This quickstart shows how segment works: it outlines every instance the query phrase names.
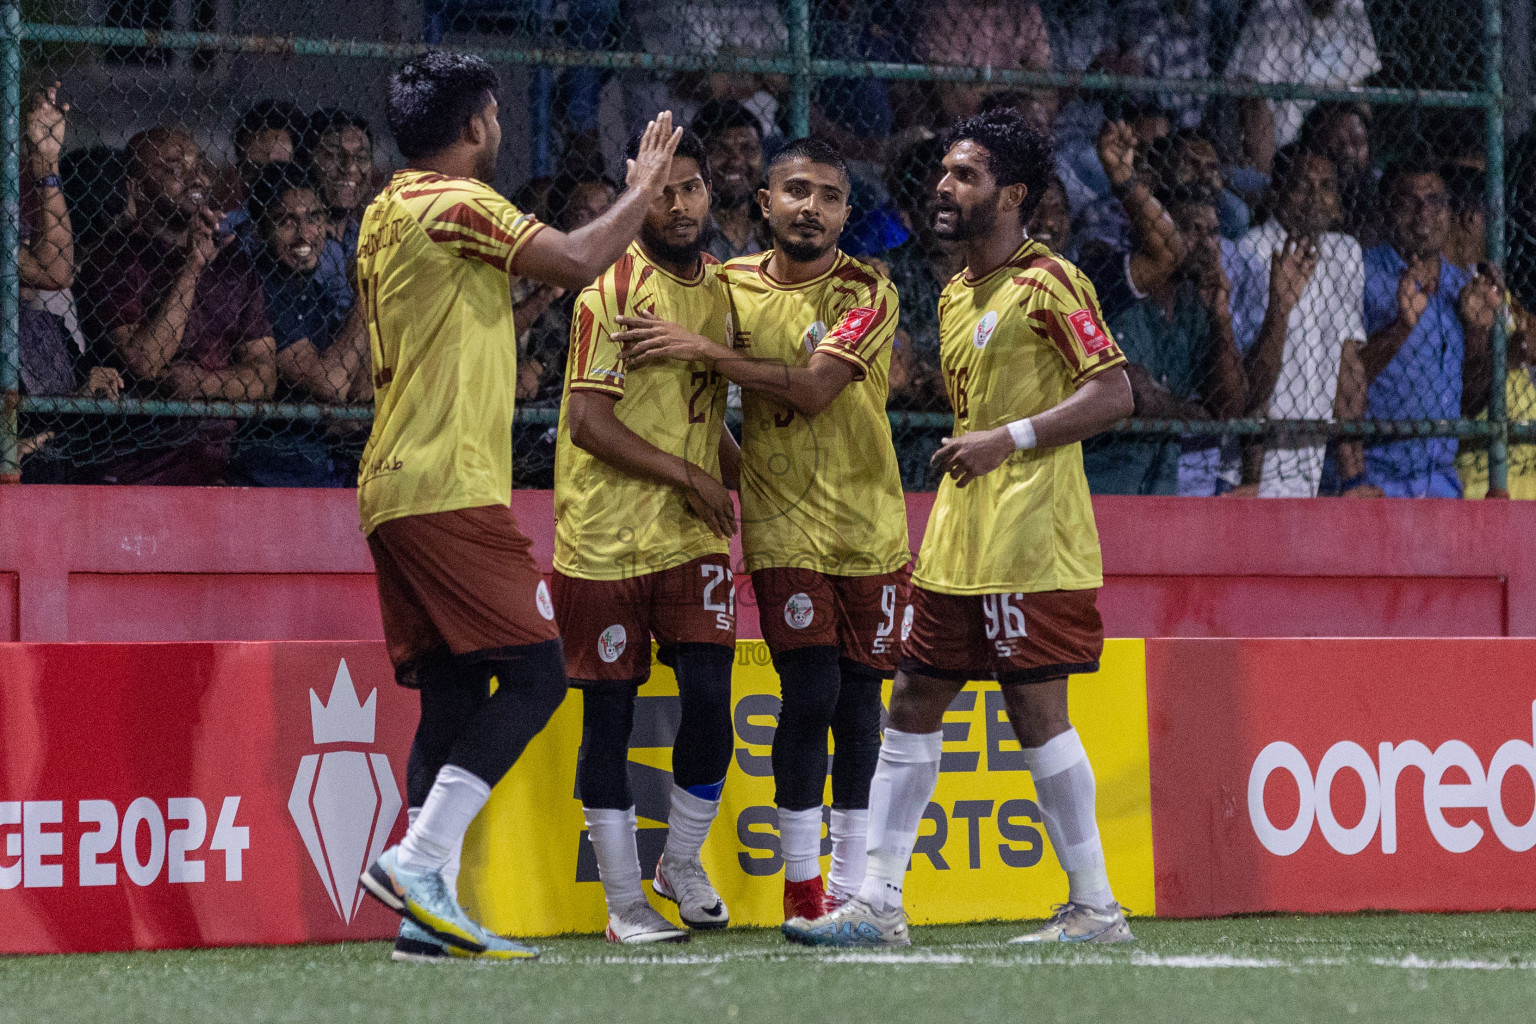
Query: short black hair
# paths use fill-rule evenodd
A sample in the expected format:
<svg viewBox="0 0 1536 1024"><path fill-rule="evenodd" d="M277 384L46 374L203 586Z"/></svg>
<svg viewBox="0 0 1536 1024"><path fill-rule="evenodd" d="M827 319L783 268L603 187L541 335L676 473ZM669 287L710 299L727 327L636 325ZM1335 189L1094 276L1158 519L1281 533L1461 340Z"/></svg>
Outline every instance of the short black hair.
<svg viewBox="0 0 1536 1024"><path fill-rule="evenodd" d="M1327 125L1335 118L1343 116L1357 116L1368 129L1371 123L1371 112L1368 106L1356 102L1346 101L1321 101L1308 111L1303 120L1299 137L1305 142L1312 145L1322 145L1322 137Z"/></svg>
<svg viewBox="0 0 1536 1024"><path fill-rule="evenodd" d="M1474 167L1449 163L1440 171L1448 190L1451 213L1459 216L1471 213L1486 215L1488 209L1487 182L1486 174Z"/></svg>
<svg viewBox="0 0 1536 1024"><path fill-rule="evenodd" d="M546 211L549 215L549 223L559 230L568 231L573 230L569 217L572 210L572 202L578 190L589 185L603 186L615 193L621 190L604 175L587 173L562 173L551 180L545 200Z"/></svg>
<svg viewBox="0 0 1536 1024"><path fill-rule="evenodd" d="M1396 188L1404 178L1419 175L1433 174L1439 177L1442 172L1439 164L1424 153L1411 153L1390 162L1383 172L1379 185L1379 193L1384 200L1389 200Z"/></svg>
<svg viewBox="0 0 1536 1024"><path fill-rule="evenodd" d="M260 226L264 225L269 215L284 195L293 190L306 189L318 192L318 186L308 168L295 163L281 162L266 165L252 185L247 202L247 208L253 222Z"/></svg>
<svg viewBox="0 0 1536 1024"><path fill-rule="evenodd" d="M694 160L706 185L712 185L712 174L705 145L700 136L690 129L684 129L674 155ZM643 129L633 134L625 146L625 158L631 160L637 157L640 143L644 134Z"/></svg>
<svg viewBox="0 0 1536 1024"><path fill-rule="evenodd" d="M1020 209L1020 220L1027 223L1044 194L1055 166L1052 138L1031 123L1023 114L1012 108L1000 108L958 121L947 133L944 140L945 154L961 141L971 140L987 149L989 170L1000 186L1023 183L1028 193Z"/></svg>
<svg viewBox="0 0 1536 1024"><path fill-rule="evenodd" d="M935 136L915 142L903 149L887 166L884 183L898 209L910 212L920 209L933 191L931 186L942 174L942 161L946 151L941 140Z"/></svg>
<svg viewBox="0 0 1536 1024"><path fill-rule="evenodd" d="M401 152L408 160L427 157L445 150L460 138L470 119L482 111L498 90L499 81L495 71L484 59L474 55L433 50L426 52L403 65L391 78L387 106L387 123Z"/></svg>
<svg viewBox="0 0 1536 1024"><path fill-rule="evenodd" d="M276 99L262 99L251 104L243 110L234 130L233 141L238 159L243 162L247 145L252 138L263 131L285 131L289 136L294 150L299 149L302 133L306 127L306 117L294 103Z"/></svg>
<svg viewBox="0 0 1536 1024"><path fill-rule="evenodd" d="M852 179L846 162L834 147L821 140L807 137L793 140L787 143L768 161L764 175L765 181L770 179L775 168L793 159L804 159L813 163L831 167L838 171L844 182L851 188Z"/></svg>
<svg viewBox="0 0 1536 1024"><path fill-rule="evenodd" d="M1277 149L1273 158L1271 178L1273 190L1277 193L1289 185L1293 173L1298 169L1305 158L1316 158L1326 160L1332 165L1332 158L1320 148L1307 141L1299 139Z"/></svg>
<svg viewBox="0 0 1536 1024"><path fill-rule="evenodd" d="M761 141L763 137L762 123L742 104L735 100L715 98L705 103L691 122L691 130L701 139L709 143L733 128L747 128L753 131Z"/></svg>
<svg viewBox="0 0 1536 1024"><path fill-rule="evenodd" d="M338 107L320 108L308 117L301 142L295 152L295 161L309 167L322 139L328 133L350 127L360 129L373 144L373 135L368 121L357 113Z"/></svg>

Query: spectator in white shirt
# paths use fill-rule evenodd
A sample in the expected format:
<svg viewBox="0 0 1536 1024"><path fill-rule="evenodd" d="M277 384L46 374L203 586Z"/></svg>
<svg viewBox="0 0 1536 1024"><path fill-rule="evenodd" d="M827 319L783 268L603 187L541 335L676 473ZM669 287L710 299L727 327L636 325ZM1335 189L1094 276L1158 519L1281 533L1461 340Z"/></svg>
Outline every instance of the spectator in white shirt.
<svg viewBox="0 0 1536 1024"><path fill-rule="evenodd" d="M1337 175L1332 161L1320 153L1292 146L1280 150L1274 162L1273 193L1274 216L1238 242L1233 294L1244 298L1233 311L1235 338L1245 354L1250 414L1273 420L1334 420L1341 372L1349 375L1366 336L1363 320L1364 265L1360 243L1336 230L1341 213ZM1294 442L1272 441L1265 446L1257 483L1259 496L1311 497L1317 494L1325 452L1324 438L1301 438ZM1342 392L1347 401L1353 389Z"/></svg>
<svg viewBox="0 0 1536 1024"><path fill-rule="evenodd" d="M1226 78L1263 83L1294 83L1318 86L1356 86L1382 68L1363 0L1257 0L1246 20L1225 71ZM1243 103L1245 154L1249 165L1267 174L1276 148L1295 141L1311 102L1250 100Z"/></svg>

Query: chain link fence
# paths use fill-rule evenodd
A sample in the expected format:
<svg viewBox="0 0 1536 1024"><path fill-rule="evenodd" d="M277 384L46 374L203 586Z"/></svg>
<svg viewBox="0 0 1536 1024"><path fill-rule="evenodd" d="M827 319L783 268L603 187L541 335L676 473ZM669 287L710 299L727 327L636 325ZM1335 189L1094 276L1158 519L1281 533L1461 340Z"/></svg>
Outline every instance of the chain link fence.
<svg viewBox="0 0 1536 1024"><path fill-rule="evenodd" d="M1536 309L1536 143L1530 135L1530 0L1448 5L1428 0L427 0L239 3L235 0L38 0L0 4L0 246L19 257L0 266L0 472L30 481L345 486L352 482L372 411L366 337L350 314L359 215L401 160L383 124L385 83L395 66L425 45L473 49L499 67L504 141L495 185L524 210L569 231L591 221L615 198L627 135L666 108L705 139L715 174L711 253L725 260L772 246L755 199L766 159L787 139L810 134L829 140L849 159L855 185L842 247L892 277L902 301L888 403L907 488L934 489L928 459L952 424L938 356L937 297L964 257L929 230L944 129L959 116L1013 107L1054 136L1057 176L1034 215L1030 234L1084 268L1129 359L1138 415L1085 445L1085 466L1097 494L1536 495L1536 391L1530 378L1526 310ZM573 295L519 280L514 282L520 361L514 473L519 486L549 487Z"/></svg>

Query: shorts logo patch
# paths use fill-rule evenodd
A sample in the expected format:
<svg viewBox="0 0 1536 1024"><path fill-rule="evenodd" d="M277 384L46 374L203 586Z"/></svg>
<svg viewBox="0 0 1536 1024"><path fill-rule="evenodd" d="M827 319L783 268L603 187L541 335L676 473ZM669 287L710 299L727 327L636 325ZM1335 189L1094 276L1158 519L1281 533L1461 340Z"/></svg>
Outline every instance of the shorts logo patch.
<svg viewBox="0 0 1536 1024"><path fill-rule="evenodd" d="M1109 336L1100 328L1092 311L1085 308L1072 313L1068 319L1077 338L1082 345L1086 354L1093 355L1108 348L1111 343Z"/></svg>
<svg viewBox="0 0 1536 1024"><path fill-rule="evenodd" d="M627 632L623 624L613 624L602 631L597 640L597 648L600 659L605 663L610 664L616 661L623 653L627 645Z"/></svg>
<svg viewBox="0 0 1536 1024"><path fill-rule="evenodd" d="M998 320L998 315L996 311L989 310L974 327L973 343L976 349L980 350L985 348L996 328Z"/></svg>
<svg viewBox="0 0 1536 1024"><path fill-rule="evenodd" d="M832 339L847 345L852 345L858 342L867 332L876 315L876 311L868 307L857 307L847 312L831 335Z"/></svg>
<svg viewBox="0 0 1536 1024"><path fill-rule="evenodd" d="M903 615L900 637L903 642L908 639L912 630L914 619L914 608L911 604L907 605Z"/></svg>
<svg viewBox="0 0 1536 1024"><path fill-rule="evenodd" d="M802 630L806 628L812 623L814 616L814 606L810 596L802 591L789 597L784 605L784 617L787 624L793 629Z"/></svg>
<svg viewBox="0 0 1536 1024"><path fill-rule="evenodd" d="M535 596L536 606L540 614L544 619L552 621L555 617L555 613L547 583L541 579L537 586Z"/></svg>
<svg viewBox="0 0 1536 1024"><path fill-rule="evenodd" d="M802 344L808 353L813 353L822 340L826 337L827 327L823 321L817 320L807 327L802 336Z"/></svg>

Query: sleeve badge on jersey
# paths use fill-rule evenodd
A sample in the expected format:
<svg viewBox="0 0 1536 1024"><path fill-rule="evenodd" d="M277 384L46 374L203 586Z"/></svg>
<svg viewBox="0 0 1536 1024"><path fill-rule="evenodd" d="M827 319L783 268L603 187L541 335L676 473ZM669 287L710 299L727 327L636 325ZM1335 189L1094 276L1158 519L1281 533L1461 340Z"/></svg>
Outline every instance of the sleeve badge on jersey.
<svg viewBox="0 0 1536 1024"><path fill-rule="evenodd" d="M1072 313L1068 318L1074 333L1088 355L1093 355L1110 347L1111 340L1107 333L1100 328L1091 309L1084 308Z"/></svg>
<svg viewBox="0 0 1536 1024"><path fill-rule="evenodd" d="M831 340L848 345L856 344L865 334L876 316L876 310L868 307L856 307L846 313L830 336Z"/></svg>

